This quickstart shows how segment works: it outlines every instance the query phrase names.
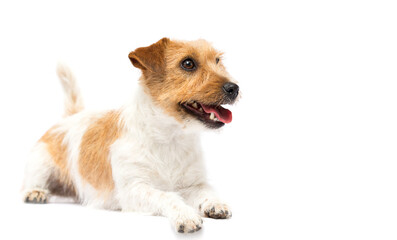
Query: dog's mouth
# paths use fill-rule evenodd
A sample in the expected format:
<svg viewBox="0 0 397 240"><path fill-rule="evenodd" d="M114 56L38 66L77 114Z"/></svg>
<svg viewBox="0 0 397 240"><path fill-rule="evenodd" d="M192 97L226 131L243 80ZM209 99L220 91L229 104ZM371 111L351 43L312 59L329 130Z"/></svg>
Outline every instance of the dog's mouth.
<svg viewBox="0 0 397 240"><path fill-rule="evenodd" d="M224 107L217 105L208 105L200 103L196 101L192 101L190 102L180 103L180 104L186 112L205 124L207 126L211 128L219 128L232 121L232 112Z"/></svg>

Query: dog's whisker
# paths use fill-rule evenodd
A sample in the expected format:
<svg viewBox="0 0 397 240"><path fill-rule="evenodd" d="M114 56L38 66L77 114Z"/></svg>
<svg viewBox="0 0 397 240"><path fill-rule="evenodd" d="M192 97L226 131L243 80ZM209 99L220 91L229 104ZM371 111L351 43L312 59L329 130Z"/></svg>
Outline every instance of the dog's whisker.
<svg viewBox="0 0 397 240"><path fill-rule="evenodd" d="M229 219L232 215L228 206L218 201L212 189L206 181L202 150L198 138L204 129L219 129L232 121L232 112L221 105L233 103L239 94L239 87L230 80L216 50L205 40L190 42L175 41L164 38L148 47L138 48L129 54L132 65L141 70L140 84L132 101L116 110L97 112L83 110L82 98L73 75L69 69L61 67L57 70L66 96L65 105L66 109L64 118L46 132L34 146L26 168L24 184L24 201L34 203L47 203L47 196L58 195L74 198L85 205L114 210L130 211L141 210L169 217L176 231L183 233L192 233L201 229L203 222L201 216Z"/></svg>

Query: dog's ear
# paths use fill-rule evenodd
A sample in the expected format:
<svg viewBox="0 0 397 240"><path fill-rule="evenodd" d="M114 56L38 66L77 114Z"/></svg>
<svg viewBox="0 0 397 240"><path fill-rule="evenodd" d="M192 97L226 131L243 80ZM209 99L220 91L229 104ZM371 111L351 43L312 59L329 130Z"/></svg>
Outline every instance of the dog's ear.
<svg viewBox="0 0 397 240"><path fill-rule="evenodd" d="M170 40L167 38L163 38L155 43L147 47L143 47L139 48L129 54L129 58L133 65L138 68L142 70L150 70L148 71L158 72L163 70L165 65L165 49Z"/></svg>

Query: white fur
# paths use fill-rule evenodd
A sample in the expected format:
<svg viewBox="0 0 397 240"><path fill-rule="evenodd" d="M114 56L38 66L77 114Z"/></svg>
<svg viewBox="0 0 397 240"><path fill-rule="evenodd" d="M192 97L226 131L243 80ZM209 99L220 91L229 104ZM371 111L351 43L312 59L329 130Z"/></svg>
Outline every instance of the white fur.
<svg viewBox="0 0 397 240"><path fill-rule="evenodd" d="M144 92L143 87L139 87L131 102L121 108L120 123L122 130L121 137L111 145L109 157L115 187L111 194L105 196L80 177L78 169L79 151L81 140L88 126L104 114L102 113L83 111L66 118L58 124L55 130L66 133L63 143L67 146L67 153L70 175L81 203L89 206L126 211L150 212L168 217L177 230L181 231L180 225L185 226L182 230L186 232L200 230L202 222L201 216L212 208L219 209L220 202L206 182L205 170L203 164L199 132L204 128L198 121L191 120L182 124L167 114L153 103L149 95ZM25 177L25 191L31 191L36 188L46 189L45 181L52 170L53 165L51 157L45 148L44 143L38 143L35 148L27 165ZM229 210L224 206L223 211Z"/></svg>
<svg viewBox="0 0 397 240"><path fill-rule="evenodd" d="M23 183L23 197L24 199L29 192L34 191L45 191L47 194L47 182L55 166L50 154L48 152L44 143L38 142L32 149L25 167L25 177Z"/></svg>
<svg viewBox="0 0 397 240"><path fill-rule="evenodd" d="M60 80L62 86L65 93L65 98L64 102L65 106L65 111L64 116L68 116L74 114L83 110L84 106L81 94L75 78L73 73L72 72L67 66L62 64L58 64L57 69L57 74Z"/></svg>

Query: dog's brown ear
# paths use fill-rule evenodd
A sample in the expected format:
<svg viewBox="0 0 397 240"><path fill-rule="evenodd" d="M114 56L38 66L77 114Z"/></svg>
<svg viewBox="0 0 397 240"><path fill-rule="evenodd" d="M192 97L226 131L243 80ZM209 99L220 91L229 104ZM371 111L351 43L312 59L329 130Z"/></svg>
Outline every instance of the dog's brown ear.
<svg viewBox="0 0 397 240"><path fill-rule="evenodd" d="M155 72L158 72L164 69L165 63L165 49L170 40L167 38L163 38L155 43L147 47L143 47L139 48L129 54L129 58L134 66L142 70L147 70Z"/></svg>

